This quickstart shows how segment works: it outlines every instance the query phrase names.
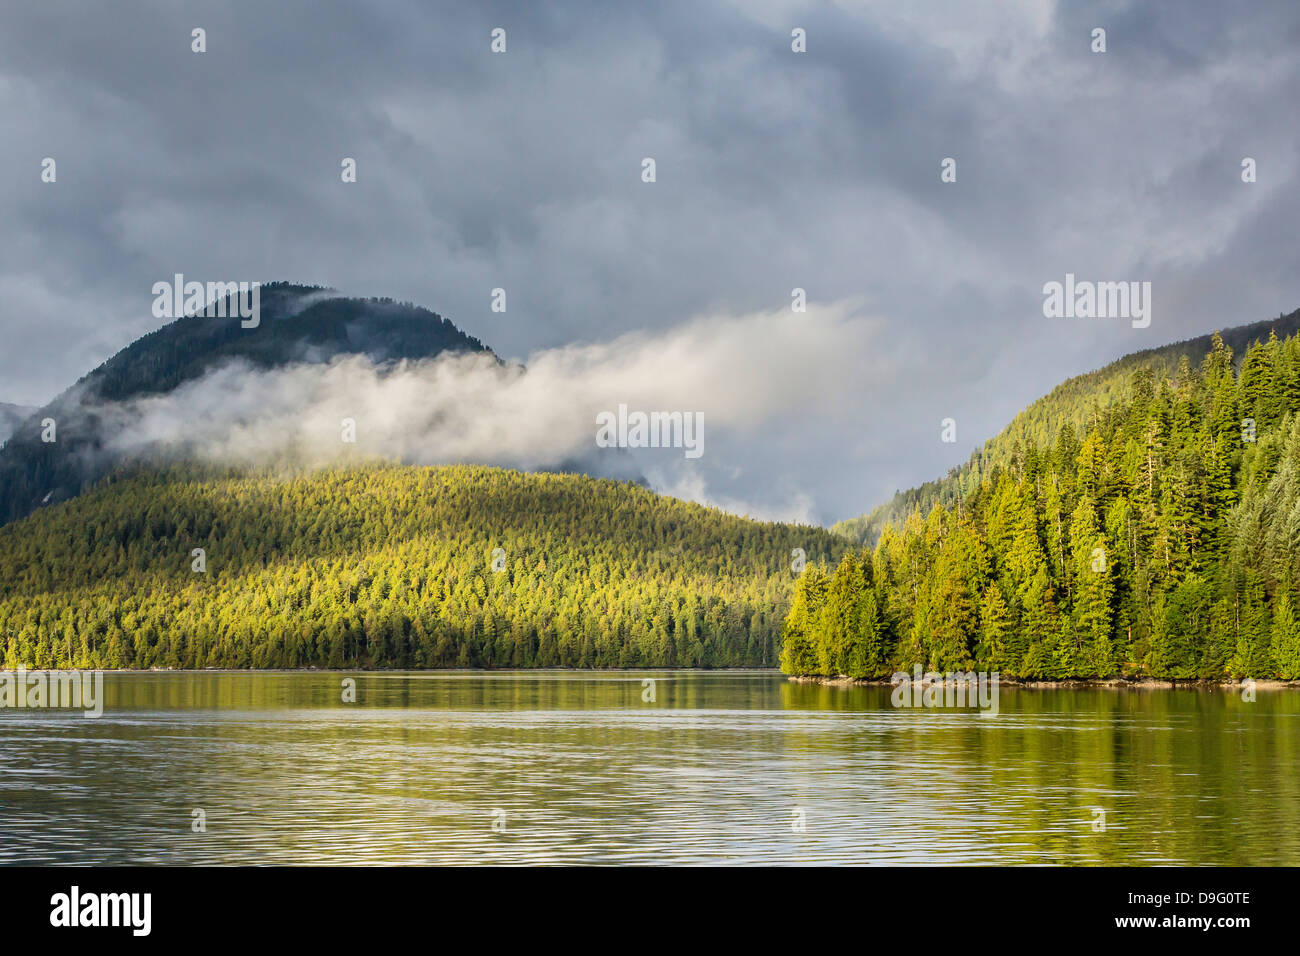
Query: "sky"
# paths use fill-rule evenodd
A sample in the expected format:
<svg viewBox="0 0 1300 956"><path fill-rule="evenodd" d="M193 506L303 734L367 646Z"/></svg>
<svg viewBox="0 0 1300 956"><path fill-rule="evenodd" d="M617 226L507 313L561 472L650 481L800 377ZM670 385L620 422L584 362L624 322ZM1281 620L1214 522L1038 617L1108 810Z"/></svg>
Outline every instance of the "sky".
<svg viewBox="0 0 1300 956"><path fill-rule="evenodd" d="M1289 0L1239 7L1213 2L1060 3L872 2L459 3L175 2L65 3L6 4L0 26L0 214L0 402L40 405L134 339L164 323L151 313L153 284L179 273L202 280L289 280L418 303L442 314L507 359L572 370L571 355L657 349L660 361L611 360L596 371L642 368L658 383L651 400L704 416L707 446L698 460L661 450L644 464L657 488L757 516L825 523L867 511L897 490L943 474L1057 382L1133 351L1300 308L1294 237L1299 216L1300 5ZM1045 317L1043 285L1070 274L1081 280L1151 282L1151 320ZM356 160L356 182L342 182L342 159ZM805 290L807 312L792 309L793 289ZM205 30L206 52L193 52L193 29ZM55 182L41 180L44 159L55 159ZM495 288L506 290L506 311L492 311ZM495 28L505 30L505 52L491 50ZM1243 159L1254 159L1255 182L1243 182ZM942 181L944 159L955 159L955 181ZM644 159L655 160L655 182L643 181ZM943 441L946 418L955 421L956 442Z"/></svg>

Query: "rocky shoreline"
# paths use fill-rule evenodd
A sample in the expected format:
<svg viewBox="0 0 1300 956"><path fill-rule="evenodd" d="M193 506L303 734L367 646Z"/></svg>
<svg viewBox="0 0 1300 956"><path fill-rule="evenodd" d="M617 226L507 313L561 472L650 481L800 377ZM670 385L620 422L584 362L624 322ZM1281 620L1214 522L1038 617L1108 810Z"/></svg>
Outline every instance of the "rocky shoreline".
<svg viewBox="0 0 1300 956"><path fill-rule="evenodd" d="M1031 680L999 676L998 685L1039 689L1065 689L1106 688L1140 690L1183 689L1209 689L1240 690L1248 686L1247 681L1198 679L1180 680L1163 680L1151 678L1123 678L1048 680ZM842 675L832 677L816 675L789 675L786 680L796 683L820 684L827 686L894 686L893 678L853 678ZM1253 680L1255 690L1275 690L1300 687L1300 681L1288 681L1273 679Z"/></svg>

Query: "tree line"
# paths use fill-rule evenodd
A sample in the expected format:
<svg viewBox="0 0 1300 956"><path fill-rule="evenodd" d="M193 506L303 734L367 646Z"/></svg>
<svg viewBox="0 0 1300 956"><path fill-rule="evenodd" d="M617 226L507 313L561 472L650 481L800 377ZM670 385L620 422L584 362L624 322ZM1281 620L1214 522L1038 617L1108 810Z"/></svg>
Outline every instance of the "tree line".
<svg viewBox="0 0 1300 956"><path fill-rule="evenodd" d="M1132 371L1124 401L1093 405L1081 429L1063 423L1052 442L1015 441L1005 461L988 471L970 493L884 528L874 548L848 550L836 564L810 566L801 577L783 631L782 669L790 673L875 678L920 665L931 671L986 670L1027 679L1105 678L1119 676L1209 680L1236 677L1300 679L1300 365L1300 335L1252 342L1237 367L1231 349L1217 333L1198 365L1183 355L1171 375L1145 364Z"/></svg>

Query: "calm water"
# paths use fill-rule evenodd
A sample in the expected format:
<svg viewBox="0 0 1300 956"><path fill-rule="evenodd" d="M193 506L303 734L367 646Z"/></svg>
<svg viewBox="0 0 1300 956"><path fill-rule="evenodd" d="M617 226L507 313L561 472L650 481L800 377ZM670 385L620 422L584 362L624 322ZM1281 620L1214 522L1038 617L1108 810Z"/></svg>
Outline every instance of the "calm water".
<svg viewBox="0 0 1300 956"><path fill-rule="evenodd" d="M550 672L358 674L356 704L341 702L341 673L107 674L105 716L87 720L77 712L0 710L0 863L150 863L589 863L1300 864L1300 692L1261 690L1254 704L1219 690L1002 690L1000 716L985 719L970 711L893 709L887 688L834 688L793 684L768 672L691 673L650 671L583 674ZM642 677L656 678L655 702L642 702ZM194 809L206 814L206 832L193 832ZM1095 807L1105 810L1105 832L1094 830Z"/></svg>

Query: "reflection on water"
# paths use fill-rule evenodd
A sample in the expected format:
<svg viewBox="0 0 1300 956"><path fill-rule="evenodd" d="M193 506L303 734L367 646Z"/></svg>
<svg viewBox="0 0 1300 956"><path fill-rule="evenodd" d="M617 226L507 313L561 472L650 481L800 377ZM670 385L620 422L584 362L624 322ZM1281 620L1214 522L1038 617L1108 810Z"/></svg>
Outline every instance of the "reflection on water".
<svg viewBox="0 0 1300 956"><path fill-rule="evenodd" d="M0 862L110 864L155 863L589 863L1300 864L1300 692L1261 690L1253 704L1220 690L1002 689L1000 714L891 708L888 689L795 685L770 672L639 672L356 673L357 703L342 702L342 673L107 674L105 716L91 721L74 712L0 710ZM653 702L642 701L644 677L656 678ZM1105 831L1094 830L1095 807L1105 811ZM197 809L202 809L207 832L194 832Z"/></svg>

